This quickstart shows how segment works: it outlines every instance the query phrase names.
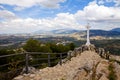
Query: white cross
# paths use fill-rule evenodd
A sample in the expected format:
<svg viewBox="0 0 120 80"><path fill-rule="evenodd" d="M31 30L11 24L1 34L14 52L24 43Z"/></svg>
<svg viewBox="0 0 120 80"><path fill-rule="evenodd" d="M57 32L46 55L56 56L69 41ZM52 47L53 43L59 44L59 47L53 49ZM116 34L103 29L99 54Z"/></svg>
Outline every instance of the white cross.
<svg viewBox="0 0 120 80"><path fill-rule="evenodd" d="M89 22L86 27L87 29L87 40L86 45L89 46L90 44L89 32L90 27L89 24Z"/></svg>

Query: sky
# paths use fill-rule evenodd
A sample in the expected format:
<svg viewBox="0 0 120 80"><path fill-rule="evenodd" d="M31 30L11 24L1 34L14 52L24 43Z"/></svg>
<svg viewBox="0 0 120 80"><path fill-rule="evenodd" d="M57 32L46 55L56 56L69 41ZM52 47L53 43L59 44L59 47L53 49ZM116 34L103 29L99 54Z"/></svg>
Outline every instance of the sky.
<svg viewBox="0 0 120 80"><path fill-rule="evenodd" d="M110 30L114 28L119 28L120 26L120 0L0 0L0 34L22 33L31 33L37 31L46 31L58 29L71 29L82 30L86 29L85 26L89 23L91 27L91 29L95 29Z"/></svg>

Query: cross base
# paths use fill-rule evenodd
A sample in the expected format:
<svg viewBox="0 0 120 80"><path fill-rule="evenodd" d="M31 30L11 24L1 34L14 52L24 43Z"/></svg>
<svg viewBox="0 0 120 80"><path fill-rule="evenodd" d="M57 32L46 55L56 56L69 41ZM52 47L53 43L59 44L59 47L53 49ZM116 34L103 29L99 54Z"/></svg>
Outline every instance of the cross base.
<svg viewBox="0 0 120 80"><path fill-rule="evenodd" d="M90 44L90 42L87 42L86 45L89 46Z"/></svg>

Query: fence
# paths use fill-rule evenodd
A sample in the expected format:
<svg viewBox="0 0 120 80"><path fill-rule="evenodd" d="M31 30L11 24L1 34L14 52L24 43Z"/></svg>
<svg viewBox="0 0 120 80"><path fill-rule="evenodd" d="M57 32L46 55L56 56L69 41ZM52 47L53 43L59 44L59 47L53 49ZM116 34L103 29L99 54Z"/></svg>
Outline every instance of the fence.
<svg viewBox="0 0 120 80"><path fill-rule="evenodd" d="M59 58L60 65L62 65L62 59L66 57L66 54L64 57L63 55L67 53L46 53L32 52L26 52L25 55L25 63L26 73L30 72L28 71L29 63L29 55L39 55L44 54L42 55L47 55L47 58L37 58L34 60L48 60L48 65L50 68L52 61L51 63L51 59L54 59ZM59 57L58 57L54 56L56 57L51 57L51 55L59 55ZM37 65L39 65L38 63ZM34 64L34 66L35 66L35 65Z"/></svg>
<svg viewBox="0 0 120 80"><path fill-rule="evenodd" d="M29 66L35 66L37 65L37 66L41 64L36 64L32 65L34 64L31 65L30 62L32 60L34 60L34 62L37 61L42 61L47 60L47 63L49 67L50 67L53 62L52 61L54 58L55 60L58 59L58 60L57 64L59 62L61 66L62 64L62 59L66 57L67 55L66 51L65 53L48 53L34 52L26 52L24 53L19 53L15 54L5 55L0 56L0 59L5 59L9 57L13 57L13 58L17 56L22 56L23 57L22 60L18 60L19 62L17 63L22 64L22 69L24 66L26 75L29 71ZM11 63L8 63L0 65L0 68L4 67L5 68L6 67L7 69L9 65L16 63L16 61L15 61ZM34 59L33 56L39 56L40 55L44 55L42 56L46 55L46 57L42 58L44 57L39 57ZM1 60L0 62L1 64Z"/></svg>

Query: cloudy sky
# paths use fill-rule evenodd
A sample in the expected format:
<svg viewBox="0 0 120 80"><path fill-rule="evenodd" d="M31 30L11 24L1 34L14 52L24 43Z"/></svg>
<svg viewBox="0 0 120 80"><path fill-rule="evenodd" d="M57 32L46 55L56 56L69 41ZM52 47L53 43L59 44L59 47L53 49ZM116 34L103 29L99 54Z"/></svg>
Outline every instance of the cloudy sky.
<svg viewBox="0 0 120 80"><path fill-rule="evenodd" d="M85 25L89 22L92 29L96 29L111 30L109 29L120 27L120 0L0 0L0 34L7 33L29 33L34 32L39 30L44 31L52 30L57 29L77 29L81 30L85 29Z"/></svg>

